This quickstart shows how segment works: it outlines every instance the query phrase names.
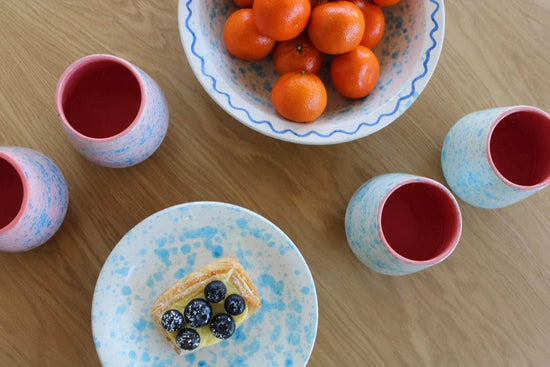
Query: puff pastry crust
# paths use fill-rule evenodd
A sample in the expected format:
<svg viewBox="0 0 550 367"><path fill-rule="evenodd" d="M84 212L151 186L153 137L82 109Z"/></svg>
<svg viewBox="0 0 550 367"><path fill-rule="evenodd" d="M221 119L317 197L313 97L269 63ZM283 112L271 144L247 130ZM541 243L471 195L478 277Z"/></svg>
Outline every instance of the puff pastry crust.
<svg viewBox="0 0 550 367"><path fill-rule="evenodd" d="M222 281L226 284L229 282L233 284L245 301L248 312L246 318L247 319L258 311L261 306L261 299L255 286L250 278L236 257L225 257L203 267L197 270L178 281L164 291L156 300L152 306L151 313L155 324L162 333L165 338L173 345L177 353L181 355L189 353L177 347L172 341L170 337L170 333L163 329L161 325L161 319L164 313L174 305L180 301L202 292L209 283L216 280ZM195 350L202 348L201 346Z"/></svg>

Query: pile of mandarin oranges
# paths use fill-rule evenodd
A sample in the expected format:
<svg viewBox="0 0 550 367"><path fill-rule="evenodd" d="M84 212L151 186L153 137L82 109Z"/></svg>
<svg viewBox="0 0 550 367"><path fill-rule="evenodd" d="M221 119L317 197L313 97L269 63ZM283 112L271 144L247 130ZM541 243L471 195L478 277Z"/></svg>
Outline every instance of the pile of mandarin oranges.
<svg viewBox="0 0 550 367"><path fill-rule="evenodd" d="M272 57L275 68L281 76L273 85L271 96L274 107L284 118L296 122L311 122L322 114L327 104L327 94L325 86L317 74L322 68L324 55L334 55L330 64L331 82L336 90L345 97L355 99L366 97L375 88L379 75L379 62L372 50L382 39L385 29L385 18L381 7L393 6L400 0L352 0L348 1L308 0L233 0L240 8L227 19L223 32L224 43L229 53L238 58L250 61L256 61L264 58L273 52Z"/></svg>

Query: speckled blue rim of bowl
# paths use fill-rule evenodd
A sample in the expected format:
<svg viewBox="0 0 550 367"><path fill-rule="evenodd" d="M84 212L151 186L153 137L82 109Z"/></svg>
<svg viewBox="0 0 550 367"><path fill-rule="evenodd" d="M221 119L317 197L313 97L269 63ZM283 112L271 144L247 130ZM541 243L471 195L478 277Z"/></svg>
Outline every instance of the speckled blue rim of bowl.
<svg viewBox="0 0 550 367"><path fill-rule="evenodd" d="M104 366L195 366L202 367L218 365L239 366L254 366L260 359L265 367L282 365L305 366L311 355L315 342L318 323L318 306L315 285L309 268L299 250L287 235L273 223L258 214L235 205L216 202L191 202L166 208L144 219L123 237L106 260L98 277L92 304L92 330L98 355ZM236 255L254 280L264 304L257 314L237 330L234 341L224 341L217 346L203 349L185 356L178 356L166 342L148 319L150 304L169 285L194 270L201 263L205 264L225 255ZM269 326L279 330L278 339L273 340L273 332L264 333ZM299 328L289 326L288 322L301 324ZM266 335L265 345L257 336ZM121 301L125 306L120 315L119 311ZM253 355L242 356L243 352ZM207 232L211 235L203 236Z"/></svg>
<svg viewBox="0 0 550 367"><path fill-rule="evenodd" d="M234 92L235 86L229 85L219 71L223 60L213 60L214 56L206 57L204 50L206 42L198 36L201 19L194 12L203 0L179 0L179 19L180 35L189 64L204 89L217 104L234 118L253 129L268 136L278 139L301 144L324 145L341 143L358 139L371 134L390 124L407 110L425 88L435 69L441 53L444 36L445 23L444 0L401 0L405 7L418 2L425 7L427 22L421 44L421 53L415 63L408 79L403 84L395 85L396 93L391 96L385 96L374 109L369 108L351 113L348 108L342 108L333 116L323 117L310 124L298 124L287 121L279 117L274 110L266 113L249 104ZM393 56L388 50L380 50L380 45L374 50L378 57L385 53L390 63ZM327 92L329 92L329 107L332 99L332 87L327 84ZM384 88L381 80L372 95ZM391 26L386 26L386 37ZM395 78L392 73L388 82ZM385 67L381 59L381 68ZM390 7L384 10L391 12ZM212 23L208 26L213 30ZM266 63L272 62L266 59Z"/></svg>

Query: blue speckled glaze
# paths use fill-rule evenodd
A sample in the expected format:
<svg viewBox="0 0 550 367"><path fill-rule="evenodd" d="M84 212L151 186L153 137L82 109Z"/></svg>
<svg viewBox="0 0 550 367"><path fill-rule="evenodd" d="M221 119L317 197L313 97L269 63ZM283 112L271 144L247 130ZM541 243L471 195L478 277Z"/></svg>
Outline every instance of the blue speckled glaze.
<svg viewBox="0 0 550 367"><path fill-rule="evenodd" d="M145 105L141 117L135 122L130 130L122 133L114 139L91 139L75 134L64 122L62 124L72 143L81 154L91 161L104 166L114 168L121 168L136 165L151 156L158 148L162 142L167 132L169 120L169 112L166 99L162 91L155 81L146 73L134 65L122 59L109 55L92 55L88 57L105 56L118 60L137 74L144 87L145 96L144 101ZM65 73L69 72L87 59L83 58L69 67Z"/></svg>
<svg viewBox="0 0 550 367"><path fill-rule="evenodd" d="M114 249L104 265L96 285L92 309L92 324L95 344L103 366L212 366L305 366L313 348L317 330L318 313L315 287L308 267L296 246L281 230L264 218L248 210L229 204L208 202L184 204L166 209L144 220L128 233ZM156 328L150 315L150 307L163 290L182 277L222 256L237 256L257 287L263 304L260 310L242 325L231 339L184 356L178 356Z"/></svg>
<svg viewBox="0 0 550 367"><path fill-rule="evenodd" d="M348 205L345 218L345 227L348 243L354 253L360 261L373 270L386 275L403 275L417 272L434 265L423 265L407 263L391 254L383 244L379 234L378 212L383 198L396 187L408 181L423 182L430 182L438 185L452 197L451 192L435 181L425 178L408 174L394 173L375 177L364 184L355 192ZM456 209L460 212L458 205L455 200Z"/></svg>
<svg viewBox="0 0 550 367"><path fill-rule="evenodd" d="M511 109L524 108L525 107L507 107L484 110L472 113L462 118L452 127L444 141L441 158L442 169L447 182L455 194L471 205L488 209L502 208L515 203L539 191L546 186L541 186L531 189L514 187L504 182L495 172L489 162L487 155L488 136L493 123L502 113L508 113Z"/></svg>
<svg viewBox="0 0 550 367"><path fill-rule="evenodd" d="M41 245L51 238L57 232L65 217L68 205L68 190L66 182L61 171L49 158L38 152L27 148L17 147L5 147L0 147L0 154L8 156L18 164L28 182L28 200L22 216L15 226L0 236L0 250L10 252L28 251Z"/></svg>
<svg viewBox="0 0 550 367"><path fill-rule="evenodd" d="M237 8L231 1L197 0L179 0L180 32L188 60L195 74L206 91L224 110L246 125L262 133L280 139L303 144L333 144L354 140L370 134L388 125L402 114L415 100L427 84L437 64L443 43L445 18L443 0L403 0L396 6L384 8L387 21L386 33L382 41L374 50L380 62L380 77L377 87L368 97L360 100L349 100L339 95L330 83L329 63L331 58L326 58L326 66L319 75L327 87L328 99L327 111L312 124L296 124L281 118L271 104L271 89L278 76L270 58L257 62L248 62L231 57L225 49L221 35L226 20Z"/></svg>

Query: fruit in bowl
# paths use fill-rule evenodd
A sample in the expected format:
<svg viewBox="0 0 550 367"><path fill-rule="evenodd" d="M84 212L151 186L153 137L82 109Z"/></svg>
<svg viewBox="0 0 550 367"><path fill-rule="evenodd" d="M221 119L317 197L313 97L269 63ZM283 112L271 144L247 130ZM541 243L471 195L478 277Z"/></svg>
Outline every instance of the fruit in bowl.
<svg viewBox="0 0 550 367"><path fill-rule="evenodd" d="M443 0L402 0L395 5L381 8L385 20L383 34L377 45L370 48L379 65L379 78L371 92L365 98L351 99L339 93L331 77L331 63L341 55L328 55L323 58L323 66L317 75L326 88L327 102L325 110L314 122L305 124L289 121L278 113L272 102L272 92L277 80L281 77L273 62L280 44L293 41L280 41L276 44L272 55L256 61L241 60L228 52L224 43L223 32L227 19L240 9L232 0L180 0L179 12L180 32L187 58L196 76L207 93L229 114L251 128L269 136L288 141L305 144L333 144L354 140L368 135L390 124L410 106L423 90L436 67L441 50L444 33L444 17ZM365 21L365 29L370 29L369 40L364 40L366 32L361 33L361 42L376 42L380 31ZM309 19L318 7L339 2L307 1L314 6ZM345 1L361 9L357 1ZM392 0L378 0L381 6ZM309 34L305 27L298 35ZM360 59L366 55L354 55Z"/></svg>

